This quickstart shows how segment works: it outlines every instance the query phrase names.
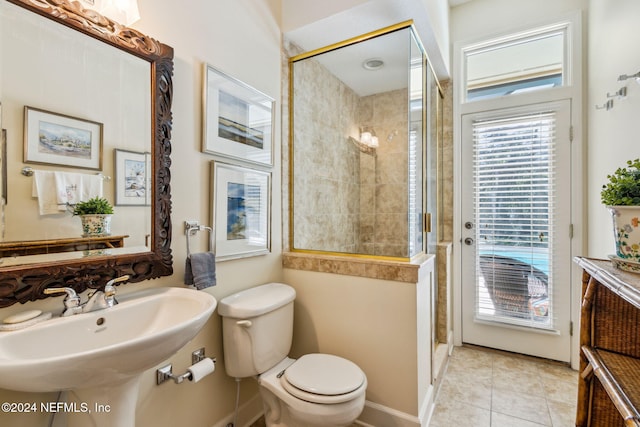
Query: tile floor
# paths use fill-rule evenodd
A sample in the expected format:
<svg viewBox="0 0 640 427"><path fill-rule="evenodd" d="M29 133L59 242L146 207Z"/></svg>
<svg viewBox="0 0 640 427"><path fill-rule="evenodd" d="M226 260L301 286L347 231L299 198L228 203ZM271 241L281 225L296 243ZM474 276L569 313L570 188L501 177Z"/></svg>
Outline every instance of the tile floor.
<svg viewBox="0 0 640 427"><path fill-rule="evenodd" d="M476 427L570 427L575 425L577 384L578 376L577 372L561 364L509 353L475 347L464 346L454 348L447 370L437 397L433 415L429 427L471 426ZM264 427L264 418L261 418L250 427ZM353 427L359 427L356 423Z"/></svg>
<svg viewBox="0 0 640 427"><path fill-rule="evenodd" d="M455 425L467 425L477 427L537 427L541 426L566 427L575 426L576 401L578 373L562 364L496 351L464 346L455 348L438 394L430 427L449 427Z"/></svg>

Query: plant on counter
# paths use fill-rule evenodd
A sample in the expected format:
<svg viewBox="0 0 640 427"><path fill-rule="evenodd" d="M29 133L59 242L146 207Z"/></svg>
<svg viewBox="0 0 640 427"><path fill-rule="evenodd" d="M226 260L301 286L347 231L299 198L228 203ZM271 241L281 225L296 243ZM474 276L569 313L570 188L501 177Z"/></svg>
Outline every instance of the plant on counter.
<svg viewBox="0 0 640 427"><path fill-rule="evenodd" d="M636 159L627 161L627 167L623 168L619 168L612 174L607 176L609 182L602 187L601 198L602 203L608 206L640 206L640 159Z"/></svg>
<svg viewBox="0 0 640 427"><path fill-rule="evenodd" d="M83 215L96 214L113 214L113 207L107 199L97 196L86 201L79 202L74 206L73 211L73 215L77 215L79 216Z"/></svg>
<svg viewBox="0 0 640 427"><path fill-rule="evenodd" d="M601 202L605 204L612 215L616 254L609 257L617 267L627 271L636 272L640 271L640 159L627 161L627 167L619 168L612 174L607 176L608 181L603 187L601 193Z"/></svg>
<svg viewBox="0 0 640 427"><path fill-rule="evenodd" d="M113 212L113 207L107 199L97 196L88 200L77 203L73 209L73 215L79 216L81 220L83 232L82 237L102 236L111 235L111 221Z"/></svg>

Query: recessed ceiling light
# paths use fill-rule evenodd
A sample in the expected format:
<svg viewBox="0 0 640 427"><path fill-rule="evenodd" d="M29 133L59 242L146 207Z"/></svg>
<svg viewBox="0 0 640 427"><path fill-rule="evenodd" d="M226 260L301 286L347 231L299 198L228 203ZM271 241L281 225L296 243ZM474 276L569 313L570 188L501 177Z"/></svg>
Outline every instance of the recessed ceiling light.
<svg viewBox="0 0 640 427"><path fill-rule="evenodd" d="M378 58L372 58L364 61L362 65L365 69L370 70L376 70L380 69L384 67L384 62L382 59Z"/></svg>

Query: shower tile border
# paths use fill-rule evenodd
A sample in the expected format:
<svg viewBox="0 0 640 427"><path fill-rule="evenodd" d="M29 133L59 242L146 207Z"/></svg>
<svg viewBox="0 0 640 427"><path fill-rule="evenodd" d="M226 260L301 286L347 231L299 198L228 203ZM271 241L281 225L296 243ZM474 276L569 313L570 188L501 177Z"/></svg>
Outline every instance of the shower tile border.
<svg viewBox="0 0 640 427"><path fill-rule="evenodd" d="M282 264L284 268L299 270L329 273L385 280L413 283L418 283L421 267L430 261L436 255L426 254L420 254L407 262L353 257L345 256L291 252L284 252Z"/></svg>

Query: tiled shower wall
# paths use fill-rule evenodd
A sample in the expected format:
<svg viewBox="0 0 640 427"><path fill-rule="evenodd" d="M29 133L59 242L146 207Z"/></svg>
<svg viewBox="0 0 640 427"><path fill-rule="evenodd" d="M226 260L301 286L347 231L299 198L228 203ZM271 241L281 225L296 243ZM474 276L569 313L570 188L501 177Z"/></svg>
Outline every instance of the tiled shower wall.
<svg viewBox="0 0 640 427"><path fill-rule="evenodd" d="M440 208L439 212L440 216L441 229L439 231L440 241L449 242L453 241L453 179L454 175L453 166L454 161L453 144L453 86L451 81L440 82L444 93L443 106L443 122L442 126L443 134L440 159L438 167L440 168L439 177L441 185L440 190L441 195L439 200Z"/></svg>
<svg viewBox="0 0 640 427"><path fill-rule="evenodd" d="M373 127L379 139L379 146L374 155L362 153L360 160L360 253L388 256L408 257L408 142L407 126L408 108L408 95L407 88L360 98L358 113L358 123Z"/></svg>
<svg viewBox="0 0 640 427"><path fill-rule="evenodd" d="M295 247L302 249L408 257L407 204L407 132L408 102L406 89L368 96L361 98L314 60L306 59L303 64L297 62L294 74L294 91L304 81L304 96L296 96L294 131L296 135L293 178L295 186L294 223ZM359 128L364 125L373 126L381 143L375 154L362 152L349 140L349 136L359 138ZM311 189L303 193L300 188Z"/></svg>
<svg viewBox="0 0 640 427"><path fill-rule="evenodd" d="M359 194L360 175L359 164L359 151L356 146L348 142L347 135L357 136L356 115L358 99L356 94L312 58L295 64L294 89L304 87L304 93L296 94L294 130L296 137L294 155L294 172L293 176L295 192L294 215L294 225L295 247L302 249L344 252L354 252L358 246Z"/></svg>

